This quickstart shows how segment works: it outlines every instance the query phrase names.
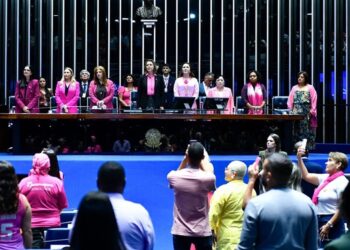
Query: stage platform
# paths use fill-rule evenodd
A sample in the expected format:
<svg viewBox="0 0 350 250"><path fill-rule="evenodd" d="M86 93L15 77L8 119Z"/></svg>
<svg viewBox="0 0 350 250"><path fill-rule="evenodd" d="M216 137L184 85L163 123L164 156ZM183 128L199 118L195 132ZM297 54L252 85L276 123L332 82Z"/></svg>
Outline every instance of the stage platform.
<svg viewBox="0 0 350 250"><path fill-rule="evenodd" d="M122 156L112 155L58 155L61 170L64 172L64 183L69 203L69 208L77 208L83 195L92 190L96 190L96 178L98 169L103 162L108 161L118 161L125 167L127 179L125 194L126 199L141 203L149 212L155 228L156 236L156 241L155 250L172 249L172 238L170 233L172 222L173 192L169 189L166 177L168 172L177 168L183 156L179 155L141 155L126 155ZM212 155L210 158L214 165L217 179L217 186L224 184L224 168L233 160L240 160L244 162L248 165L254 162L256 155L228 155L222 156ZM32 155L16 155L0 154L0 159L9 161L15 166L17 174L27 174L31 168ZM310 154L310 160L314 161L324 166L327 159L328 154ZM294 162L297 158L292 154L291 158ZM244 180L247 181L247 175ZM348 167L347 172L350 172Z"/></svg>

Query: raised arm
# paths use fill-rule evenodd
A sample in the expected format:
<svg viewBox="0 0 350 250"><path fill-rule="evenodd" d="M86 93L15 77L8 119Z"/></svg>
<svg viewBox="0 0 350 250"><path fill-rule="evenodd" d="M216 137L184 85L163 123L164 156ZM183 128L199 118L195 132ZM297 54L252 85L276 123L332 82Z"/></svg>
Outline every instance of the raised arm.
<svg viewBox="0 0 350 250"><path fill-rule="evenodd" d="M302 158L302 157L305 153L305 151L303 148L299 147L297 152L298 166L300 168L302 175L303 180L304 180L314 185L318 186L319 184L319 180L316 174L309 173L306 167Z"/></svg>
<svg viewBox="0 0 350 250"><path fill-rule="evenodd" d="M258 169L255 169L254 165L250 165L248 168L249 179L243 198L242 209L245 209L250 199L254 196L255 196L254 186L256 181L257 181L259 174L259 173Z"/></svg>

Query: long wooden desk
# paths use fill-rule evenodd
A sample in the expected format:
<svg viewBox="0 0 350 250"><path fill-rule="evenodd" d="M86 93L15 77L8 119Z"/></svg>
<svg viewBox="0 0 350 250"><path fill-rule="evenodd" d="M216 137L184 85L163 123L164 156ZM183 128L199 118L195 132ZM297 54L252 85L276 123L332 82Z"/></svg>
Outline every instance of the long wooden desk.
<svg viewBox="0 0 350 250"><path fill-rule="evenodd" d="M88 120L97 120L101 119L110 120L148 120L152 119L167 120L187 120L191 119L196 120L231 120L254 121L295 121L303 119L303 115L277 115L273 114L261 115L233 114L234 115L214 114L189 114L167 113L129 113L131 114L123 113L90 113L68 114L30 114L17 113L13 114L0 114L0 120L54 120L52 119L67 120L81 119Z"/></svg>
<svg viewBox="0 0 350 250"><path fill-rule="evenodd" d="M194 133L201 132L205 138L213 144L213 150L218 147L227 154L256 152L257 148L265 147L267 135L271 133L278 133L282 140L282 150L292 151L292 124L304 118L300 115L276 115L272 114L262 115L256 115L236 114L232 115L216 114L190 114L168 113L91 113L69 114L7 114L1 113L0 118L0 152L12 147L15 153L30 153L38 151L42 142L48 137L57 143L59 138L65 137L69 140L83 141L85 146L90 135L95 134L102 141L104 152L111 152L114 140L123 132L127 139L131 140L133 145L137 145L144 137L147 130L151 128L158 129L162 134L175 136L180 143L180 151ZM37 141L32 145L27 145L29 139ZM143 149L136 149L137 153Z"/></svg>

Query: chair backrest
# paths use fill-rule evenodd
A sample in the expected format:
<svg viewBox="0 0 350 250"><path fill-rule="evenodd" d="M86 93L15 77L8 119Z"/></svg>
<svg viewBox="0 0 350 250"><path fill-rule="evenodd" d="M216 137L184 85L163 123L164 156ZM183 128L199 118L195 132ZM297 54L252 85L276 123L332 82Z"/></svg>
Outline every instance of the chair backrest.
<svg viewBox="0 0 350 250"><path fill-rule="evenodd" d="M57 107L56 98L55 96L51 96L50 99L50 110L52 113L56 113Z"/></svg>
<svg viewBox="0 0 350 250"><path fill-rule="evenodd" d="M9 96L8 99L8 109L9 113L11 113L16 105L16 101L15 96Z"/></svg>
<svg viewBox="0 0 350 250"><path fill-rule="evenodd" d="M50 249L51 249L51 245L69 245L69 235L70 229L66 228L50 228L46 231L45 238L45 248Z"/></svg>
<svg viewBox="0 0 350 250"><path fill-rule="evenodd" d="M275 96L273 97L272 98L272 113L275 114L285 114L289 113L290 109L289 111L287 104L288 98L288 96Z"/></svg>
<svg viewBox="0 0 350 250"><path fill-rule="evenodd" d="M245 104L242 97L241 96L237 96L236 99L236 113L239 114L244 114L246 113Z"/></svg>
<svg viewBox="0 0 350 250"><path fill-rule="evenodd" d="M77 210L63 210L60 215L61 224L61 228L67 228L69 224L72 224L73 219L76 215L77 214Z"/></svg>
<svg viewBox="0 0 350 250"><path fill-rule="evenodd" d="M112 104L113 102L113 108L114 112L118 112L119 108L119 100L117 96L114 96L113 99Z"/></svg>

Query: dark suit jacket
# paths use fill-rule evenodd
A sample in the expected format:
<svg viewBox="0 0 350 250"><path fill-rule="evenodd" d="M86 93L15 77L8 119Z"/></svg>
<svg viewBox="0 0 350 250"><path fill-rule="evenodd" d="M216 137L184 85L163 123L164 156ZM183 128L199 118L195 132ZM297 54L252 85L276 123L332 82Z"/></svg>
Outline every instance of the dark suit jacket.
<svg viewBox="0 0 350 250"><path fill-rule="evenodd" d="M165 89L163 77L160 75L155 75L155 92L153 97L154 107L155 109L159 109L160 107L164 107L164 87ZM146 109L148 101L147 88L147 76L143 74L139 80L138 89L138 98L137 105L143 109Z"/></svg>
<svg viewBox="0 0 350 250"><path fill-rule="evenodd" d="M81 106L81 111L84 112L86 111L87 103L87 99L89 96L89 89L90 83L89 81L85 82L87 83L87 87L85 93L83 87L83 82L81 82L80 87L80 92L81 104L82 108ZM85 95L82 94L86 93L85 94Z"/></svg>
<svg viewBox="0 0 350 250"><path fill-rule="evenodd" d="M176 78L170 75L169 76L169 77L167 89L167 93L165 93L165 108L173 108L174 100L174 85Z"/></svg>

